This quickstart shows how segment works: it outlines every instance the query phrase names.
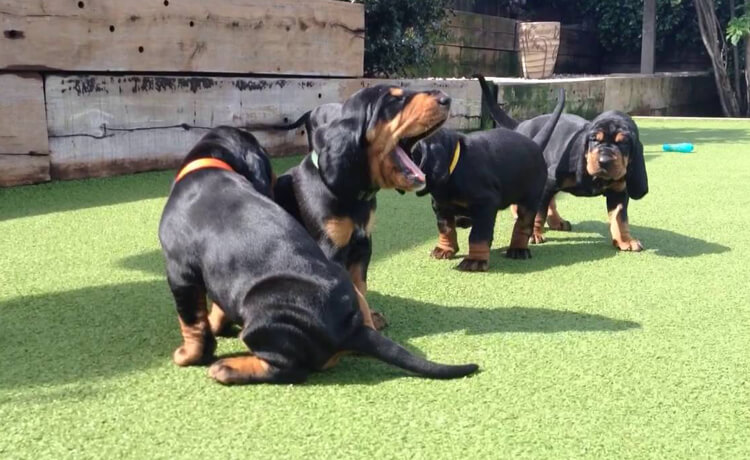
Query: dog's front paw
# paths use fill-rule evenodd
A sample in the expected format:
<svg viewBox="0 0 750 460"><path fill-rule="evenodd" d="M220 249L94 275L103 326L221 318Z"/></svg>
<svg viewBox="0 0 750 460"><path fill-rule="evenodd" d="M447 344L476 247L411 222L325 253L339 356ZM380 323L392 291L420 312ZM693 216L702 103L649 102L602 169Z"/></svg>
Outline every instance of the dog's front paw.
<svg viewBox="0 0 750 460"><path fill-rule="evenodd" d="M535 230L532 235L529 239L529 243L534 244L542 244L546 242L547 241L546 237L543 232Z"/></svg>
<svg viewBox="0 0 750 460"><path fill-rule="evenodd" d="M644 248L642 244L639 240L633 239L629 239L631 240L623 241L613 240L612 242L614 247L622 251L639 252L643 250Z"/></svg>
<svg viewBox="0 0 750 460"><path fill-rule="evenodd" d="M431 251L431 257L437 259L452 259L455 255L459 248L453 249L449 249L437 246Z"/></svg>
<svg viewBox="0 0 750 460"><path fill-rule="evenodd" d="M379 331L384 329L389 325L385 317L382 313L372 310L371 311L371 316L375 330Z"/></svg>
<svg viewBox="0 0 750 460"><path fill-rule="evenodd" d="M190 366L207 364L212 358L212 354L204 353L203 347L191 347L183 345L176 349L173 355L173 361L179 366Z"/></svg>
<svg viewBox="0 0 750 460"><path fill-rule="evenodd" d="M527 248L509 248L506 252L506 257L513 259L528 259L532 258L531 251Z"/></svg>
<svg viewBox="0 0 750 460"><path fill-rule="evenodd" d="M461 271L474 272L486 272L489 268L489 264L488 260L483 260L464 258L460 264L458 265L457 269Z"/></svg>

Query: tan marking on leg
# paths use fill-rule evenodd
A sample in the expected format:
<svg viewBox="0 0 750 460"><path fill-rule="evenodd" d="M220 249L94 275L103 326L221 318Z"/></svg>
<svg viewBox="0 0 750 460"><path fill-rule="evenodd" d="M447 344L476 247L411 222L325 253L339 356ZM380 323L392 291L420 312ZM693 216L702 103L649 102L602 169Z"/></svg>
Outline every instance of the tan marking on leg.
<svg viewBox="0 0 750 460"><path fill-rule="evenodd" d="M518 205L514 204L513 203L510 207L510 211L513 219L516 220L518 217Z"/></svg>
<svg viewBox="0 0 750 460"><path fill-rule="evenodd" d="M366 234L369 236L371 235L374 229L376 221L375 215L375 211L371 209L367 223L365 227Z"/></svg>
<svg viewBox="0 0 750 460"><path fill-rule="evenodd" d="M326 370L338 365L342 357L347 355L351 353L350 351L340 351L335 354L323 365L322 370Z"/></svg>
<svg viewBox="0 0 750 460"><path fill-rule="evenodd" d="M325 232L335 246L340 248L346 246L350 242L355 226L353 220L348 217L331 217L325 221Z"/></svg>
<svg viewBox="0 0 750 460"><path fill-rule="evenodd" d="M218 361L211 366L209 370L209 375L220 383L227 384L236 384L247 383L264 379L268 377L271 366L265 360L253 355L246 355L237 357L225 358Z"/></svg>
<svg viewBox="0 0 750 460"><path fill-rule="evenodd" d="M372 312L363 294L360 290L355 287L355 291L357 298L358 306L363 317L363 324L367 327L372 329L376 329L372 316Z"/></svg>
<svg viewBox="0 0 750 460"><path fill-rule="evenodd" d="M609 212L610 228L613 246L620 250L627 251L641 251L643 248L642 244L637 240L631 237L628 223L621 218L621 214L623 207L620 203L615 209Z"/></svg>
<svg viewBox="0 0 750 460"><path fill-rule="evenodd" d="M363 272L363 267L359 262L350 266L348 270L352 281L356 289L364 296L367 292L367 284L364 279Z"/></svg>
<svg viewBox="0 0 750 460"><path fill-rule="evenodd" d="M570 223L561 217L557 210L556 201L554 197L553 197L548 208L547 215L547 223L549 228L554 230L561 231L570 231L572 227L571 227ZM536 224L535 229L536 231Z"/></svg>
<svg viewBox="0 0 750 460"><path fill-rule="evenodd" d="M476 260L489 261L490 245L486 242L481 242L479 243L469 243L469 253L467 257L469 259Z"/></svg>
<svg viewBox="0 0 750 460"><path fill-rule="evenodd" d="M225 313L221 307L213 301L212 305L211 310L208 316L208 321L210 325L211 332L215 335L219 335L225 328L229 323L229 321Z"/></svg>
<svg viewBox="0 0 750 460"><path fill-rule="evenodd" d="M207 313L205 293L203 293L199 296L198 303L198 308L196 312L196 323L191 325L184 323L182 319L178 318L183 339L183 345L176 349L173 355L173 361L180 366L186 366L200 364L204 358L205 337L210 333L210 326L207 319Z"/></svg>
<svg viewBox="0 0 750 460"><path fill-rule="evenodd" d="M531 237L529 238L529 242L533 244L541 244L547 241L544 235L544 227L547 217L547 215L541 210L535 215L533 229ZM515 225L514 227L514 233L515 231Z"/></svg>
<svg viewBox="0 0 750 460"><path fill-rule="evenodd" d="M527 249L529 240L533 233L535 219L538 218L545 219L546 217L544 212L540 212L535 216L522 206L519 206L519 217L515 222L509 247L512 249Z"/></svg>

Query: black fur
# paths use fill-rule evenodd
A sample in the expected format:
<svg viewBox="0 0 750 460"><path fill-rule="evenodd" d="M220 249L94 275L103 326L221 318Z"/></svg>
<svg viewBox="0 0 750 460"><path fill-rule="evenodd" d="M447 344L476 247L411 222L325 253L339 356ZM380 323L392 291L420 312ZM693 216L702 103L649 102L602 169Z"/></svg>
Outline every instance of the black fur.
<svg viewBox="0 0 750 460"><path fill-rule="evenodd" d="M392 120L419 95L435 98L445 112L442 120L432 128L436 129L447 117L450 100L444 93L437 91L412 91L386 85L380 85L358 91L341 106L341 116L316 129L313 142L318 159L318 167L314 165L312 154L305 157L301 163L280 176L275 189L275 197L278 203L301 222L318 242L326 256L349 269L357 265L362 269L361 278L365 282L372 250L371 239L366 230L372 214L376 208L375 195L379 188L372 180L370 166L370 142L367 135L379 124ZM350 218L355 226L348 244L337 247L326 232L326 222L332 218ZM397 173L415 190L424 186L424 177L418 177L407 167L401 163ZM431 131L417 137L400 139L399 145L408 153L412 145Z"/></svg>
<svg viewBox="0 0 750 460"><path fill-rule="evenodd" d="M637 126L630 116L620 111L607 111L588 121L576 115L564 114L560 119L544 152L544 156L548 171L548 178L540 207L542 211L546 210L555 194L561 190L577 196L606 196L608 212L614 210L618 205L622 205L622 217L627 223L627 210L629 198L640 199L648 193L648 181L642 144L640 140ZM628 164L625 176L625 190L613 190L620 178L592 175L586 170L586 161L587 153L594 148L616 153L628 158ZM519 124L507 115L496 103L488 103L492 117L498 125L513 128L524 135L532 136L539 132L552 115L542 115ZM485 99L490 102L491 91L481 75L479 79ZM627 141L623 143L615 142L616 133L625 133ZM606 133L601 143L594 138L598 132Z"/></svg>
<svg viewBox="0 0 750 460"><path fill-rule="evenodd" d="M201 354L187 365L211 361L216 341L205 323L204 304L205 295L221 307L231 321L243 325L240 337L253 353L270 365L267 374L237 377L228 383L272 382L301 382L309 372L319 370L338 352L344 350L358 351L425 376L437 378L453 378L475 372L477 365L444 366L421 359L364 325L355 290L347 273L341 266L328 260L304 228L268 197L272 175L266 152L249 132L221 126L211 131L189 152L185 162L204 157L215 157L231 165L235 172L218 169L202 169L188 174L173 186L160 222L159 235L165 257L168 282L175 299L178 315L185 324L203 330ZM212 374L224 364L220 361L212 365Z"/></svg>
<svg viewBox="0 0 750 460"><path fill-rule="evenodd" d="M542 151L546 145L564 106L565 96L561 89L555 114L533 139L508 129L500 128L467 134L445 129L418 144L412 155L427 177L427 190L432 196L433 207L441 234L454 232L455 226L465 227L473 226L469 237L470 244L486 244L490 247L493 239L496 212L513 204L519 204L524 213L528 213L527 219L518 230L531 232L533 225L533 216L537 210L547 177ZM487 262L474 260L470 254L458 267L463 270L483 271L489 268ZM531 257L525 243L521 245L512 244L507 252L507 257L518 258ZM437 247L432 255L439 258L451 258L459 248L455 247L453 251L442 252ZM451 175L449 168L458 143L461 151L455 170Z"/></svg>

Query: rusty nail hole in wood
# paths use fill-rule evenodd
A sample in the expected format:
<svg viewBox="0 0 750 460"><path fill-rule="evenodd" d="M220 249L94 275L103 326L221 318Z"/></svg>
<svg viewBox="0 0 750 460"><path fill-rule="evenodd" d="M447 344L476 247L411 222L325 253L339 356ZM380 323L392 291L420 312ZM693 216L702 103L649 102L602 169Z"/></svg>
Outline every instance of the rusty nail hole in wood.
<svg viewBox="0 0 750 460"><path fill-rule="evenodd" d="M284 117L284 123L286 123L284 124L289 123L289 119L286 117Z"/></svg>
<svg viewBox="0 0 750 460"><path fill-rule="evenodd" d="M286 26L286 31L290 31L290 26Z"/></svg>
<svg viewBox="0 0 750 460"><path fill-rule="evenodd" d="M77 4L77 6L81 9L83 9L85 5L83 1L79 1Z"/></svg>
<svg viewBox="0 0 750 460"><path fill-rule="evenodd" d="M144 48L143 46L139 46L138 49L139 53L143 53L144 52Z"/></svg>
<svg viewBox="0 0 750 460"><path fill-rule="evenodd" d="M194 27L195 24L194 21L190 21L189 24L190 27Z"/></svg>
<svg viewBox="0 0 750 460"><path fill-rule="evenodd" d="M169 6L169 2L168 0L164 0L164 6L166 6L164 7Z"/></svg>
<svg viewBox="0 0 750 460"><path fill-rule="evenodd" d="M318 95L319 100L321 97L322 99L322 95L320 92Z"/></svg>
<svg viewBox="0 0 750 460"><path fill-rule="evenodd" d="M110 32L114 32L115 31L115 27L114 25L110 25L109 28Z"/></svg>
<svg viewBox="0 0 750 460"><path fill-rule="evenodd" d="M24 38L24 32L19 30L9 29L11 30L5 30L3 34L6 38L11 39L20 39Z"/></svg>

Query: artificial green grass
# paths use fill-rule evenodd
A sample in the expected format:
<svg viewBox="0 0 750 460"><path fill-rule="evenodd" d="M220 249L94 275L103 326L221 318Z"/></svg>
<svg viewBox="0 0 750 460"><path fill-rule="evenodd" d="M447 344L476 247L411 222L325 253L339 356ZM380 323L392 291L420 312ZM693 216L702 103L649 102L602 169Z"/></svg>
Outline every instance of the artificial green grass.
<svg viewBox="0 0 750 460"><path fill-rule="evenodd" d="M373 360L354 357L298 386L221 387L207 377L205 368L177 368L169 358L180 340L176 317L164 278L156 231L173 171L0 190L0 458L375 458L748 457L750 453L750 310L747 291L749 242L747 211L750 207L750 122L641 120L651 191L643 200L631 202L632 233L648 248L644 253L617 253L609 244L604 200L560 196L558 209L575 226L572 233L551 232L548 244L532 248L534 259L524 261L505 260L502 248L509 240L511 224L508 211L500 213L489 274L466 274L453 270L458 261L434 261L427 256L437 237L428 199L380 192L368 298L391 322L386 334L429 358L448 363L479 362L482 372L466 380L438 381L417 378ZM695 142L697 153L686 155L660 153L660 142ZM219 354L243 350L237 339L220 339ZM296 159L275 161L279 172ZM458 236L462 249L468 248L466 231Z"/></svg>

